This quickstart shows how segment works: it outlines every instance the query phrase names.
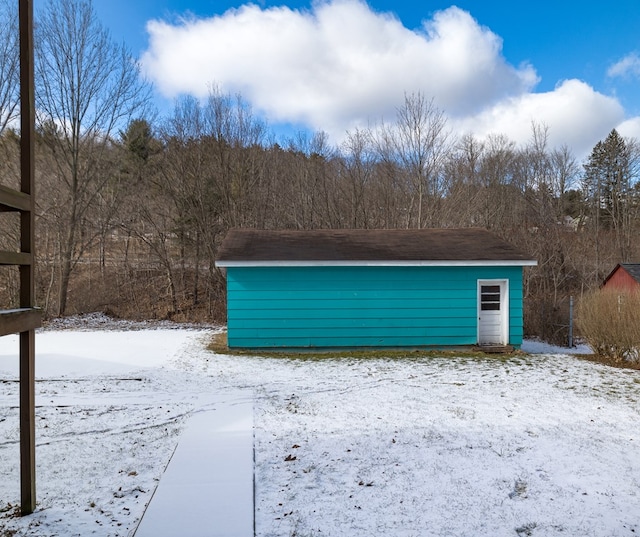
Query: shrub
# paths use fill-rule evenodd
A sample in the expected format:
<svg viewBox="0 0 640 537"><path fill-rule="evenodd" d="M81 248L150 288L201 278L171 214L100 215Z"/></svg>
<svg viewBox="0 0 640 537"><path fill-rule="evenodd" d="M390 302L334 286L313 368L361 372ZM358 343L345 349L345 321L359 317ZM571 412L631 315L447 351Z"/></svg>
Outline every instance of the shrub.
<svg viewBox="0 0 640 537"><path fill-rule="evenodd" d="M616 362L628 361L637 362L640 358L640 292L636 292L624 290L599 290L583 297L578 305L576 313L576 325L581 335L599 356L610 359Z"/></svg>

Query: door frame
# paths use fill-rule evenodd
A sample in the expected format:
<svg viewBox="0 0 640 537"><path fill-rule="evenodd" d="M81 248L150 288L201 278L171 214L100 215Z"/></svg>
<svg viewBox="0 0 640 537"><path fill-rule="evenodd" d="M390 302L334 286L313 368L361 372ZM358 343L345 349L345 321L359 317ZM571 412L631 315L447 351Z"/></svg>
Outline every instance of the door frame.
<svg viewBox="0 0 640 537"><path fill-rule="evenodd" d="M500 285L500 340L499 344L505 345L509 345L509 321L510 317L509 298L509 280L506 278L497 278L495 279L478 279L477 282L477 343L480 344L481 308L481 287L484 285Z"/></svg>

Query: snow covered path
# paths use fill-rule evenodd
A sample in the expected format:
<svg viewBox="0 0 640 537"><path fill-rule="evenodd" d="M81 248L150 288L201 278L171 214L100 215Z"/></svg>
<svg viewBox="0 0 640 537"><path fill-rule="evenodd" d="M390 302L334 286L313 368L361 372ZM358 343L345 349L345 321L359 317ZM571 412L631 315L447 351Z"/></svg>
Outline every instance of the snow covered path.
<svg viewBox="0 0 640 537"><path fill-rule="evenodd" d="M13 517L19 503L19 459L17 338L10 336L0 339L0 505L0 530L18 530L17 535L52 536L127 535L141 516L175 447L186 418L211 396L209 388L199 387L192 382L194 372L180 363L185 355L202 352L208 332L180 330L150 330L125 332L41 332L37 336L36 397L36 415L37 513L23 519Z"/></svg>
<svg viewBox="0 0 640 537"><path fill-rule="evenodd" d="M136 332L45 332L38 335L38 352L51 357L50 368L38 383L38 512L23 519L13 516L19 498L17 408L17 390L10 337L0 339L0 535L35 536L130 536L178 440L186 419L207 398L246 390L254 395L256 468L256 532L259 537L348 536L622 536L640 533L640 372L605 367L562 354L480 358L453 357L308 360L217 355L204 350L210 332L187 330L145 330Z"/></svg>
<svg viewBox="0 0 640 537"><path fill-rule="evenodd" d="M254 535L254 480L253 401L244 391L223 401L211 401L210 408L194 412L181 435L177 447L135 532L135 537L250 537ZM202 510L207 511L207 517L202 517Z"/></svg>

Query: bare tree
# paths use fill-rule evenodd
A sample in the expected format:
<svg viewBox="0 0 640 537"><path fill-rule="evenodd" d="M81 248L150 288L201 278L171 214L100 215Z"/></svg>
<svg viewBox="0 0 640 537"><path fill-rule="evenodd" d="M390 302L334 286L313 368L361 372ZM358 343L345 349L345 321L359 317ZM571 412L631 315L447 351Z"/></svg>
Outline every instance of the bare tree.
<svg viewBox="0 0 640 537"><path fill-rule="evenodd" d="M60 201L64 207L56 224L60 231L60 270L58 314L65 314L69 283L72 272L85 251L100 234L81 230L81 223L90 220L90 210L97 202L104 203L101 194L114 176L100 164L111 145L111 136L117 129L125 126L134 114L139 114L148 101L150 93L149 86L141 79L138 66L124 45L115 45L107 31L96 18L91 2L80 0L50 0L39 21L36 33L36 74L39 91L37 95L38 121L41 129L48 133L44 138L55 160L55 172L62 187Z"/></svg>
<svg viewBox="0 0 640 537"><path fill-rule="evenodd" d="M468 134L461 137L447 160L445 167L446 204L443 225L447 226L460 227L480 225L481 204L485 194L481 180L481 170L485 154L485 143L477 139L472 135Z"/></svg>
<svg viewBox="0 0 640 537"><path fill-rule="evenodd" d="M18 29L17 16L17 1L0 0L0 134L2 134L12 120L16 118L17 114L19 79Z"/></svg>
<svg viewBox="0 0 640 537"><path fill-rule="evenodd" d="M578 185L579 173L579 166L575 157L570 149L567 145L563 145L551 152L551 167L553 183L552 188L555 195L561 198L570 190Z"/></svg>
<svg viewBox="0 0 640 537"><path fill-rule="evenodd" d="M257 153L251 149L258 147L264 141L266 128L264 123L254 116L251 106L239 95L226 94L217 86L212 86L202 108L203 124L203 131L212 160L214 179L222 198L225 219L230 227L246 226L247 222L242 219L251 213L253 194L257 191L260 178L259 163L256 159Z"/></svg>
<svg viewBox="0 0 640 537"><path fill-rule="evenodd" d="M417 208L416 227L421 228L424 224L433 225L437 224L434 214L435 205L442 192L441 174L445 160L451 148L451 136L446 127L447 121L443 111L438 108L432 99L428 100L420 93L405 95L404 105L397 110L396 122L388 133L387 139L391 142L395 157L405 170L417 196ZM430 212L425 218L423 214L424 201L430 204Z"/></svg>
<svg viewBox="0 0 640 537"><path fill-rule="evenodd" d="M373 177L376 159L372 150L371 137L369 130L357 130L347 134L347 138L342 146L341 168L345 184L340 191L341 198L346 201L344 211L350 228L364 228L369 227L369 210L367 197Z"/></svg>
<svg viewBox="0 0 640 537"><path fill-rule="evenodd" d="M514 201L515 189L512 184L516 151L515 144L504 135L489 135L486 140L479 175L482 188L482 195L479 201L480 212L477 221L480 226L495 230L503 229L513 225L513 216L515 212ZM523 222L518 222L519 226Z"/></svg>
<svg viewBox="0 0 640 537"><path fill-rule="evenodd" d="M251 109L241 97L224 94L218 87L212 87L208 96L203 102L188 96L178 99L171 114L163 122L158 132L163 146L159 168L147 181L147 186L153 193L154 206L149 210L139 210L140 222L132 222L131 232L145 241L166 272L171 291L173 313L188 307L197 307L201 301L201 267L206 268L206 290L210 297L219 284L219 275L214 263L220 236L229 227L251 227L257 220L265 221L264 201L273 199L263 182L263 149L261 145L265 129L264 125L253 117ZM141 233L139 224L147 228L147 236ZM189 278L192 285L190 290L186 289ZM261 193L267 193L265 200L261 199Z"/></svg>

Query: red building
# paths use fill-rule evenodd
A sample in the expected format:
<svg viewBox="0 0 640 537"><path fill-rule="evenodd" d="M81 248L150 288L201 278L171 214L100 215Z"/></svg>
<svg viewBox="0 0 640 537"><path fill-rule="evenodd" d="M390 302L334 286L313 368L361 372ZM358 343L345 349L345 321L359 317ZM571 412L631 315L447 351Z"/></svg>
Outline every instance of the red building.
<svg viewBox="0 0 640 537"><path fill-rule="evenodd" d="M602 289L619 289L636 291L640 291L640 264L628 264L618 264L603 282Z"/></svg>

